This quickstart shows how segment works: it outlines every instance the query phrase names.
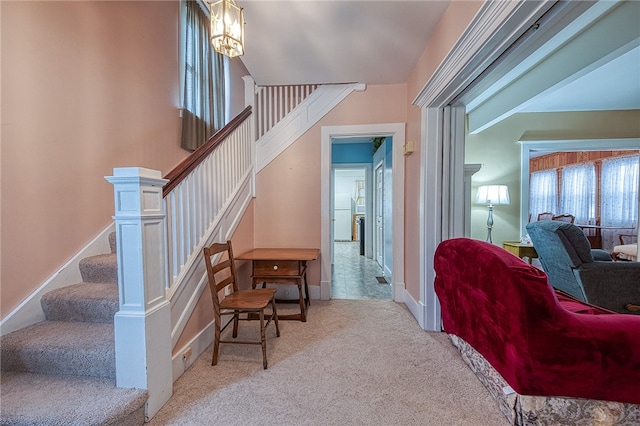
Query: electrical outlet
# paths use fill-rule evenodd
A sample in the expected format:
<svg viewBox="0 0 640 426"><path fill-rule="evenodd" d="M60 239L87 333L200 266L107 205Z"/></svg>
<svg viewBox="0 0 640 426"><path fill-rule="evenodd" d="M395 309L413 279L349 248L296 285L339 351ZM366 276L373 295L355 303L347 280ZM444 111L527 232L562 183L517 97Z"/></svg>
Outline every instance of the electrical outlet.
<svg viewBox="0 0 640 426"><path fill-rule="evenodd" d="M192 353L192 349L193 348L189 347L183 352L182 357L183 361L185 361L191 357Z"/></svg>

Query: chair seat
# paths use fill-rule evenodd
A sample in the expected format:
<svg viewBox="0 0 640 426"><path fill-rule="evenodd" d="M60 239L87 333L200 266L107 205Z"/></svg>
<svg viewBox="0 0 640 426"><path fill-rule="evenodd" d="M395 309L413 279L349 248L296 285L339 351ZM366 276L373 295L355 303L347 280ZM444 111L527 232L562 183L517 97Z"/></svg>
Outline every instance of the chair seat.
<svg viewBox="0 0 640 426"><path fill-rule="evenodd" d="M231 309L254 310L258 311L267 307L270 303L276 292L276 289L272 288L263 288L265 289L245 290L241 290L225 297L225 299L220 302L220 309Z"/></svg>

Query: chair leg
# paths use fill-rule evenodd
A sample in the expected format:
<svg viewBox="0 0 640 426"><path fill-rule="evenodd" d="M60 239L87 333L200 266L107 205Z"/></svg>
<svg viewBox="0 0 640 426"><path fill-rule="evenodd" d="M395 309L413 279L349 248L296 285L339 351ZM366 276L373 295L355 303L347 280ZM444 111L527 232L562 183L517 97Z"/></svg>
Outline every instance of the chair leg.
<svg viewBox="0 0 640 426"><path fill-rule="evenodd" d="M276 333L277 337L280 337L280 334L279 325L277 312L275 300L275 296L271 301L273 312L273 318L275 325L276 329Z"/></svg>
<svg viewBox="0 0 640 426"><path fill-rule="evenodd" d="M239 318L239 314L237 311L234 313L233 322L234 320L233 327L233 335L232 333L233 338L236 338L238 334L238 326Z"/></svg>
<svg viewBox="0 0 640 426"><path fill-rule="evenodd" d="M215 315L215 320L214 318L215 323L214 340L212 360L212 364L210 365L214 366L217 365L219 345L220 345L220 323L221 319L219 315Z"/></svg>
<svg viewBox="0 0 640 426"><path fill-rule="evenodd" d="M260 310L260 322L261 338L261 342L263 357L263 365L264 369L267 369L267 362L266 341L265 325L264 316L264 309Z"/></svg>

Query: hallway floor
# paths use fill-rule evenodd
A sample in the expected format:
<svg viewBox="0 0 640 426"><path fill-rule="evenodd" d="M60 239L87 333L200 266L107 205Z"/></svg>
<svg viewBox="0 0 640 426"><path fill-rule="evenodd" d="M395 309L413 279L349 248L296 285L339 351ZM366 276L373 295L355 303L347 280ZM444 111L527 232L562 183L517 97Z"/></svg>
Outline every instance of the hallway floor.
<svg viewBox="0 0 640 426"><path fill-rule="evenodd" d="M392 296L392 292L391 285L387 283L380 284L376 277L383 277L383 271L376 261L365 257L359 254L359 242L334 242L334 264L332 273L331 288L331 297L334 299L386 299L391 300Z"/></svg>

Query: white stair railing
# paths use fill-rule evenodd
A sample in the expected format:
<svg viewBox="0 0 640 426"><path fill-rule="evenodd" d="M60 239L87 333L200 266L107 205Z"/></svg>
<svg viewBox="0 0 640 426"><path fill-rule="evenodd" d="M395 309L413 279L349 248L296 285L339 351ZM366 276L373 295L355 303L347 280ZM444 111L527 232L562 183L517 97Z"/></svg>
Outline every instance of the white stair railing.
<svg viewBox="0 0 640 426"><path fill-rule="evenodd" d="M202 240L228 204L253 170L253 142L251 121L245 119L239 126L230 132L219 143L215 149L210 153L178 183L172 186L170 181L164 193L165 210L167 215L169 275L168 293L171 298L189 265L200 256L203 245Z"/></svg>
<svg viewBox="0 0 640 426"><path fill-rule="evenodd" d="M263 86L257 86L255 95L256 115L257 139L265 134L310 95L320 85L314 84L306 85Z"/></svg>

